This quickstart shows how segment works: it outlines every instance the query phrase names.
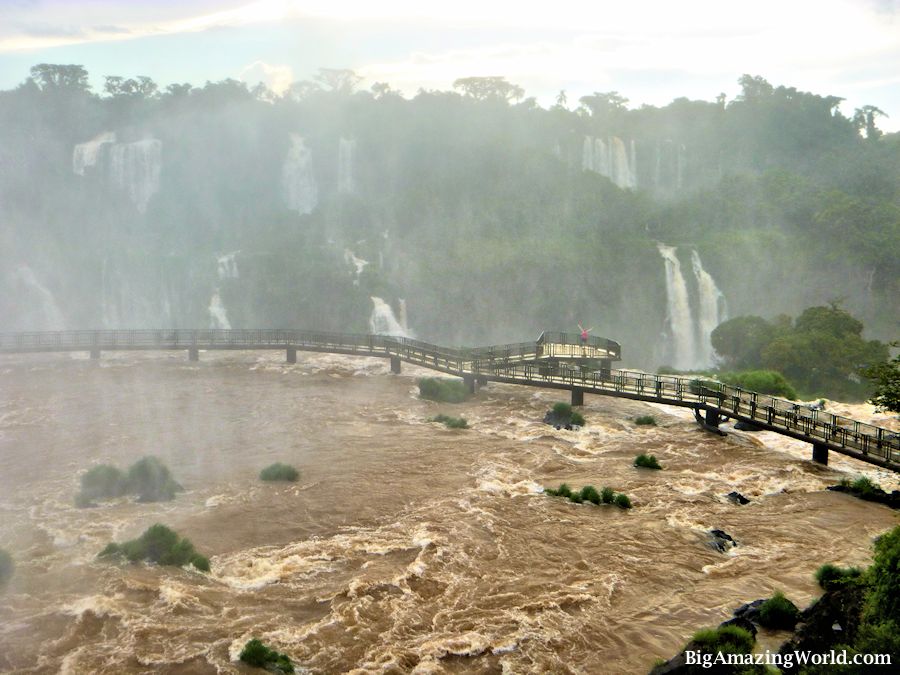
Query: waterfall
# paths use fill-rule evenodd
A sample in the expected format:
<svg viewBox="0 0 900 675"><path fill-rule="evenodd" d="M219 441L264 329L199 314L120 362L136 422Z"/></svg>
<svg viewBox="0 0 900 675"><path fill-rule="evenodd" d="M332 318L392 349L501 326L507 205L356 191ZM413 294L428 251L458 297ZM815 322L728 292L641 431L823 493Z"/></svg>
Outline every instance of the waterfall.
<svg viewBox="0 0 900 675"><path fill-rule="evenodd" d="M665 262L666 288L669 332L673 345L674 351L672 364L675 368L683 370L694 368L696 364L694 329L690 307L688 287L681 270L681 266L676 254L676 248L657 243L658 250Z"/></svg>
<svg viewBox="0 0 900 675"><path fill-rule="evenodd" d="M340 138L339 144L338 161L338 192L345 193L351 193L355 191L355 183L353 173L353 168L356 140Z"/></svg>
<svg viewBox="0 0 900 675"><path fill-rule="evenodd" d="M282 171L282 184L284 200L288 208L302 215L311 213L318 204L318 190L313 170L311 152L306 146L304 138L297 134L290 134L291 146L285 159Z"/></svg>
<svg viewBox="0 0 900 675"><path fill-rule="evenodd" d="M382 298L371 296L373 304L373 310L369 320L369 326L371 334L377 334L404 337L414 337L397 319L391 307Z"/></svg>
<svg viewBox="0 0 900 675"><path fill-rule="evenodd" d="M236 259L237 254L241 251L235 251L217 257L217 275L220 280L229 279L235 279L239 278L239 274Z"/></svg>
<svg viewBox="0 0 900 675"><path fill-rule="evenodd" d="M112 186L126 192L134 205L141 214L145 213L150 199L159 189L161 166L161 141L154 139L146 139L132 143L117 143L112 145L109 158L109 179Z"/></svg>
<svg viewBox="0 0 900 675"><path fill-rule="evenodd" d="M74 146L72 158L72 163L73 173L84 177L86 169L95 167L98 163L104 145L115 143L117 135L113 132L102 132L89 141Z"/></svg>
<svg viewBox="0 0 900 675"><path fill-rule="evenodd" d="M599 138L585 137L582 152L582 170L597 173L608 178L621 189L633 189L637 186L636 173L636 148L633 140L627 148L623 139L616 137L609 137L606 142Z"/></svg>
<svg viewBox="0 0 900 675"><path fill-rule="evenodd" d="M27 320L23 321L23 325L33 330L64 330L66 326L63 314L50 290L40 283L33 271L27 264L21 264L12 275L19 288L16 295L21 302L20 306L26 309Z"/></svg>
<svg viewBox="0 0 900 675"><path fill-rule="evenodd" d="M715 357L710 338L712 332L719 324L727 319L727 306L724 296L717 287L711 275L704 270L698 253L695 249L691 255L693 271L696 278L698 290L698 358L700 367L714 365Z"/></svg>
<svg viewBox="0 0 900 675"><path fill-rule="evenodd" d="M370 262L357 257L349 248L344 250L344 262L353 268L354 282L355 287L359 285L359 278L364 269Z"/></svg>
<svg viewBox="0 0 900 675"><path fill-rule="evenodd" d="M210 317L210 328L215 329L231 329L231 325L225 308L221 300L218 289L215 289L211 298L208 309Z"/></svg>
<svg viewBox="0 0 900 675"><path fill-rule="evenodd" d="M408 320L407 313L407 308L405 299L399 297L398 301L399 311L399 322L405 334L409 334Z"/></svg>

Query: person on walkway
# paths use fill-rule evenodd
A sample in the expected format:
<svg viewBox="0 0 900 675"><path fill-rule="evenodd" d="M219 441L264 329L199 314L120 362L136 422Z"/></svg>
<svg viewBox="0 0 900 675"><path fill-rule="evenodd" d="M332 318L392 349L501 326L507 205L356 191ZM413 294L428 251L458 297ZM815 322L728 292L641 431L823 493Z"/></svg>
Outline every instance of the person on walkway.
<svg viewBox="0 0 900 675"><path fill-rule="evenodd" d="M582 346L586 346L588 341L589 334L594 328L585 329L579 322L578 327L580 331L580 337Z"/></svg>

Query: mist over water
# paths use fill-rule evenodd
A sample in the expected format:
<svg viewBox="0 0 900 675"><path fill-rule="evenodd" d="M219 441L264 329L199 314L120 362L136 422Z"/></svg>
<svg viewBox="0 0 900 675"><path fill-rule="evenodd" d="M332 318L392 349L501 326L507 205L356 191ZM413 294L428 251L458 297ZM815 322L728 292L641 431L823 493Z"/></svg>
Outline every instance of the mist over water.
<svg viewBox="0 0 900 675"><path fill-rule="evenodd" d="M189 364L183 354L105 354L99 365L83 358L48 355L3 357L0 403L0 538L16 558L16 572L0 603L0 670L84 672L240 672L234 659L249 637L259 637L311 672L381 671L418 672L647 672L655 657L672 655L697 628L722 621L738 604L782 590L801 606L819 594L811 573L823 562L866 565L872 538L898 522L888 508L823 490L843 476L867 475L891 489L897 480L876 468L837 456L830 468L809 462L809 447L736 432L723 439L703 432L680 410L600 397L587 397L588 427L579 432L557 431L539 421L561 392L491 384L468 403L452 406L421 401L415 396L417 368L392 377L386 360L300 354L298 365L284 365L282 353L212 352ZM171 502L140 504L124 498L83 510L71 505L81 471L101 462L124 466L151 452L162 458L186 489ZM132 538L156 521L170 525L211 558L212 572L100 562L94 557L108 541ZM578 505L540 494L543 485L610 485L632 497L634 510ZM296 484L263 484L256 479L259 469L277 460L295 464L302 474ZM723 528L740 543L726 555L705 546L706 529ZM473 429L455 432L424 420L440 411L465 416ZM639 452L656 454L665 471L639 471L630 465ZM656 428L636 427L630 419L650 412L661 422ZM742 508L727 502L723 495L736 489L753 501Z"/></svg>

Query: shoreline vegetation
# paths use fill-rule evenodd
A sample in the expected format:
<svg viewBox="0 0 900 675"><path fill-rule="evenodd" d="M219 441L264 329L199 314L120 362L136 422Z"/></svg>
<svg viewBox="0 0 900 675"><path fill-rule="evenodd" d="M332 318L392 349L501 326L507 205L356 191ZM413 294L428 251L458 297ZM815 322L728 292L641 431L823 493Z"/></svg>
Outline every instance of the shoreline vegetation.
<svg viewBox="0 0 900 675"><path fill-rule="evenodd" d="M456 379L432 377L423 377L418 380L419 396L422 399L446 403L461 403L467 400L471 396L465 384L462 380Z"/></svg>
<svg viewBox="0 0 900 675"><path fill-rule="evenodd" d="M579 490L573 490L567 483L563 483L557 488L544 487L544 495L567 498L573 503L580 504L587 502L597 505L615 505L622 509L631 509L633 505L629 497L622 493L616 493L612 488L602 487L599 491L592 485L587 485Z"/></svg>

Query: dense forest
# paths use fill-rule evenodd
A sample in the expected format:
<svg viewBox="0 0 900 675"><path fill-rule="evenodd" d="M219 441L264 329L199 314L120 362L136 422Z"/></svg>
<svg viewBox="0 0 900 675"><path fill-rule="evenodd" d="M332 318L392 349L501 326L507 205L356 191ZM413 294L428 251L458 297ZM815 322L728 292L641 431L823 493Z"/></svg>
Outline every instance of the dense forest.
<svg viewBox="0 0 900 675"><path fill-rule="evenodd" d="M93 91L81 66L40 64L19 87L0 94L0 330L113 327L295 327L366 332L370 327L374 295L400 312L403 298L411 333L455 345L534 339L542 330L568 330L580 322L622 343L626 364L647 367L709 365L711 329L730 316L799 314L808 306L839 302L865 325L867 338L896 339L900 326L900 134L884 135L877 129L881 111L869 105L848 118L838 108L841 98L798 91L745 74L735 100L676 100L664 107L632 107L618 92L601 92L544 108L504 78L463 78L449 91L423 91L406 99L381 82L364 91L351 71L322 70L314 81L295 83L283 96L233 80L161 87L146 77L106 77L102 93Z"/></svg>

